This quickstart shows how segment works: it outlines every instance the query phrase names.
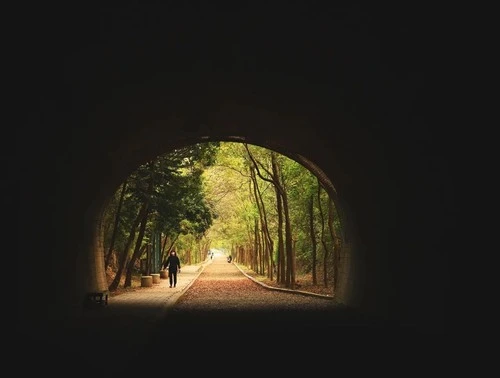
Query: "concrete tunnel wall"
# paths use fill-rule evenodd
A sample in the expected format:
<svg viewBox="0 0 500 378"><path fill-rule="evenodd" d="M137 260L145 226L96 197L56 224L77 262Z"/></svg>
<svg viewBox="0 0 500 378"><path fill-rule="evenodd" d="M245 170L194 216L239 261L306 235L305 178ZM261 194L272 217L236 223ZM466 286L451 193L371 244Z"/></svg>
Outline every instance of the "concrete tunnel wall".
<svg viewBox="0 0 500 378"><path fill-rule="evenodd" d="M358 307L362 302L364 287L363 259L357 255L355 226L349 213L338 196L335 188L324 172L315 164L298 153L310 153L308 149L318 149L318 141L315 137L296 135L291 139L282 136L274 137L268 132L257 134L245 130L272 127L281 130L292 130L297 127L293 120L283 120L259 110L234 106L230 106L215 112L207 122L216 125L235 125L228 128L214 127L191 134L189 138L178 137L186 122L178 119L158 122L156 128L148 128L148 133L139 141L134 138L137 150L136 160L131 161L129 154L131 147L124 143L119 147L121 151L114 151L111 165L122 165L129 175L138 165L146 162L152 155L166 152L165 148L158 140L170 140L169 145L177 147L186 144L211 140L243 142L248 141L278 151L301 163L318 177L334 202L342 219L344 245L340 256L339 277L336 298L339 302ZM86 284L80 288L80 292L75 299L77 305L86 292L107 290L104 267L104 252L99 218L101 209L123 180L121 175L114 175L115 172L106 172L99 180L99 190L102 194L98 203L88 217L89 230L96 230L93 234L89 231L85 251L81 254L87 258L78 265L87 266L87 270L84 274ZM310 139L308 148L303 145L297 146L296 141L306 142L306 139ZM361 273L355 274L356 280L352 279L353 272L357 270ZM224 119L231 113L231 120ZM142 146L137 148L137 143ZM102 191L107 188L107 193ZM209 135L217 135L215 138Z"/></svg>
<svg viewBox="0 0 500 378"><path fill-rule="evenodd" d="M302 156L321 169L334 185L338 197L337 204L345 215L348 251L343 260L339 300L362 311L399 323L419 324L421 311L413 311L412 302L420 296L413 288L412 280L421 282L420 287L431 287L433 292L439 291L439 282L433 287L432 276L427 275L425 284L420 279L427 274L416 269L423 266L418 260L422 244L422 226L414 223L413 216L400 207L401 201L420 200L405 181L406 175L414 173L403 171L389 173L392 158L398 167L407 156L403 155L387 156L387 145L383 149L380 140L373 138L354 121L343 114L319 107L305 110L283 93L278 106L256 103L235 104L234 98L216 103L213 96L206 98L206 102L214 105L207 112L193 111L194 103L206 108L205 98L190 102L191 108L179 111L179 97L175 102L144 100L143 91L136 91L142 95L114 102L102 113L94 113L90 119L74 119L77 139L49 147L57 151L49 160L57 172L53 190L53 202L50 213L52 231L57 237L51 245L50 269L53 280L50 287L56 287L48 313L57 318L64 313L79 311L86 290L105 285L102 250L99 239L100 215L107 200L133 169L150 158L181 145L207 140L229 140L235 136L243 137L250 143L264 146L286 154ZM408 258L418 262L413 266L404 265ZM428 250L433 245L425 243ZM431 300L430 290L426 295Z"/></svg>
<svg viewBox="0 0 500 378"><path fill-rule="evenodd" d="M282 119L264 111L240 106L230 105L214 111L205 118L206 123L215 126L207 128L203 126L200 131L185 133L186 119L168 119L170 113L162 114L163 121L141 119L118 120L121 125L125 122L144 122L151 124L146 133L139 132L129 143L122 141L115 151L111 152L111 161L104 165L112 165L114 169L101 171L98 179L92 178L92 182L97 182L98 193L89 192L93 201L93 206L89 206L87 212L88 230L81 255L83 259L76 266L88 267L82 272L84 278L74 299L77 307L86 292L105 289L107 285L104 271L102 242L100 238L100 213L107 200L119 186L126 176L141 164L158 154L166 152L168 148L179 147L184 144L213 140L245 140L249 142L273 149L299 161L311 170L317 173L339 208L341 214L345 213L344 208L331 182L321 170L314 163L298 154L307 154L312 157L310 150L315 150L315 156L324 148L315 135L307 132L309 128L304 122L301 135L300 124L295 119ZM356 257L355 238L355 227L348 212L343 221L346 234L344 252L341 259L339 286L336 299L348 305L359 306L363 301L364 272L362 270L364 259L359 257L351 264L351 255ZM98 167L92 167L95 176L100 171ZM129 118L133 104L127 106ZM360 270L354 280L351 277L356 270ZM159 114L156 110L149 109L147 113ZM168 104L162 104L160 109L168 109ZM168 144L162 144L163 140L168 140ZM276 135L268 130L276 130ZM125 172L125 177L119 172Z"/></svg>
<svg viewBox="0 0 500 378"><path fill-rule="evenodd" d="M64 20L48 12L41 28L34 28L33 38L43 46L43 57L26 74L32 83L30 95L39 102L25 108L35 116L18 130L15 164L18 188L18 264L25 278L18 285L19 299L27 292L35 293L29 301L20 301L19 317L35 328L47 322L57 322L80 311L82 294L89 288L104 285L99 235L101 213L109 197L132 170L148 159L182 145L206 140L231 140L232 136L285 153L302 156L320 169L333 184L346 222L349 253L345 260L340 298L347 304L386 320L391 325L442 331L445 320L445 291L448 279L445 258L453 223L450 214L454 191L447 167L446 125L434 126L425 99L432 94L424 85L424 54L418 41L422 34L408 35L408 19L401 25L384 24L384 11L371 18L343 12L326 14L331 30L321 30L321 41L313 28L294 28L301 38L273 38L274 22L259 25L260 34L241 42L235 56L224 42L224 32L210 40L209 29L203 29L207 39L200 43L195 32L191 38L204 48L189 54L177 46L190 46L191 39L164 49L162 36L179 27L174 19L163 23L149 36L150 29L133 29L135 34L120 33L128 28L126 16L114 23L109 33L92 28L92 37L86 31L96 13L78 13ZM206 45L220 43L211 50ZM359 28L352 34L351 24Z"/></svg>

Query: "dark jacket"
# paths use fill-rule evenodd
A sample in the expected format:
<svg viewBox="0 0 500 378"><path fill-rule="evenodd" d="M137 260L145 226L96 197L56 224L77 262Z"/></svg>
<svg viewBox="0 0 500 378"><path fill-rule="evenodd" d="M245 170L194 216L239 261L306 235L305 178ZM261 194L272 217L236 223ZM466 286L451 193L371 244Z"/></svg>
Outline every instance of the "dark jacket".
<svg viewBox="0 0 500 378"><path fill-rule="evenodd" d="M175 272L182 268L181 267L180 260L177 255L169 255L169 256L164 264L164 268L167 268L168 266L168 270L174 272Z"/></svg>

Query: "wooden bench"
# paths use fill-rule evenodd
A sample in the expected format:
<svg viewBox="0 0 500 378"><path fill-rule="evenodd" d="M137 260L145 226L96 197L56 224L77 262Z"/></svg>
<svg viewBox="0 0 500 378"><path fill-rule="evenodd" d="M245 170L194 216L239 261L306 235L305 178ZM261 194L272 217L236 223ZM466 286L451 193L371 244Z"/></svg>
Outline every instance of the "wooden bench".
<svg viewBox="0 0 500 378"><path fill-rule="evenodd" d="M109 291L106 290L104 291L93 292L87 293L87 301L89 302L98 304L103 305L107 305L108 303Z"/></svg>

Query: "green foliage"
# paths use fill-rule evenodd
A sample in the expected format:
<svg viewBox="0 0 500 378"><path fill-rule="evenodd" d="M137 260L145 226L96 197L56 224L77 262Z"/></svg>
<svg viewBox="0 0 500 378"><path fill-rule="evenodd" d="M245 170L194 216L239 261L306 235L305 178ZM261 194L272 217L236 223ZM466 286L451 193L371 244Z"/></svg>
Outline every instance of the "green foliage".
<svg viewBox="0 0 500 378"><path fill-rule="evenodd" d="M320 244L321 228L320 208L324 217L324 232L325 242L329 251L333 250L333 240L327 227L329 195L319 186L318 179L307 169L295 161L261 147L248 145L248 153L243 143L216 143L200 143L179 148L142 165L129 176L126 194L121 212L117 239L115 243L118 249L123 246L140 207L145 201L150 205L145 242L153 232L160 232L175 241L177 250L185 249L194 252L202 245L227 250L240 245L252 245L255 222L261 219L254 195L250 169L256 161L259 172L256 184L263 201L263 208L276 251L278 227L276 193L272 178L272 153L279 166L279 180L286 192L296 254L297 265L308 272L311 268L312 243L311 239L309 205L313 198L313 218L314 236L318 243L318 259L323 255ZM104 217L105 243L108 242L119 196L118 192L111 200ZM334 226L339 236L341 224L335 210ZM318 204L318 187L320 191ZM254 160L250 160L249 152Z"/></svg>
<svg viewBox="0 0 500 378"><path fill-rule="evenodd" d="M154 160L141 165L132 173L128 179L127 191L120 217L119 227L117 235L116 246L124 245L126 239L131 230L133 221L137 215L140 207L146 201L149 205L150 218L148 219L146 237L154 231L162 231L168 235L173 235L187 231L182 227L184 220L190 223L189 231L199 237L212 225L214 215L212 210L206 203L201 179L204 169L214 163L219 143L202 143L184 147L158 157ZM109 239L111 234L110 226L116 212L116 204L119 193L118 190L105 212L105 240Z"/></svg>

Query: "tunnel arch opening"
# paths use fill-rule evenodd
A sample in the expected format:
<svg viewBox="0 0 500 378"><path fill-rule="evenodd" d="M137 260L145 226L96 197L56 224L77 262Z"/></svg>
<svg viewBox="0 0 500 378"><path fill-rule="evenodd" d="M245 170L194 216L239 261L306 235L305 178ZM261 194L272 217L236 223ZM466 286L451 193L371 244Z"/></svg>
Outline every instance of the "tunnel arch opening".
<svg viewBox="0 0 500 378"><path fill-rule="evenodd" d="M21 280L21 294L38 286L41 269L47 272L47 285L55 289L50 300L40 286L35 305L28 301L25 309L30 321L35 308L43 318L58 320L71 310L79 314L82 295L89 285L99 285L94 249L100 225L100 213L108 197L133 168L141 162L184 143L239 136L251 143L281 147L314 163L334 183L339 205L344 214L347 239L351 245L349 271L352 279L345 288L344 303L384 316L395 324L422 324L425 328L445 325L444 299L447 286L446 252L453 223L454 184L447 170L453 158L446 148L451 131L445 122L436 129L427 104L429 86L423 84L428 65L421 63L426 54L410 43L405 55L397 48L380 59L367 44L350 43L344 37L341 24L326 49L300 48L308 38L298 38L286 49L275 46L264 32L266 48L253 51L254 44L248 47L251 65L244 59L234 60L234 49L199 50L198 54L185 54L177 48L171 49L156 35L158 43L138 44L120 43L119 39L103 39L101 43L92 43L80 31L76 43L67 44L69 33L50 33L51 46L42 69L33 71L33 81L39 90L36 124L19 143L19 156L30 158L31 169L19 158L22 240L30 229L35 241L21 252L23 266L29 268L29 281ZM402 34L386 33L389 29L384 23L384 32L374 34L386 52L400 44ZM113 36L120 37L119 26ZM80 25L92 25L86 20ZM328 51L327 56L317 51Z"/></svg>
<svg viewBox="0 0 500 378"><path fill-rule="evenodd" d="M339 260L338 270L339 274L338 285L335 292L336 301L356 307L357 292L363 285L362 281L363 275L358 274L364 262L356 260L356 248L355 225L352 223L348 208L339 196L332 182L326 173L315 163L303 154L301 150L293 150L286 144L274 142L254 136L219 135L214 136L202 135L186 138L180 138L175 141L171 140L167 145L160 149L162 155L181 147L211 141L245 143L261 147L276 152L289 158L300 164L312 174L316 176L334 204L340 217L342 234L342 256ZM120 165L119 175L108 174L106 181L107 192L101 191L101 201L95 209L93 230L94 234L87 250L86 255L88 259L87 281L85 287L85 291L98 291L107 289L107 282L104 261L105 254L102 229L103 213L108 200L114 192L121 184L120 180L125 176L130 175L134 169L152 157L158 156L151 153L145 153L144 155L136 154L136 158L142 155L142 159L134 160L134 163ZM353 276L357 269L357 278ZM144 151L150 151L147 147Z"/></svg>

